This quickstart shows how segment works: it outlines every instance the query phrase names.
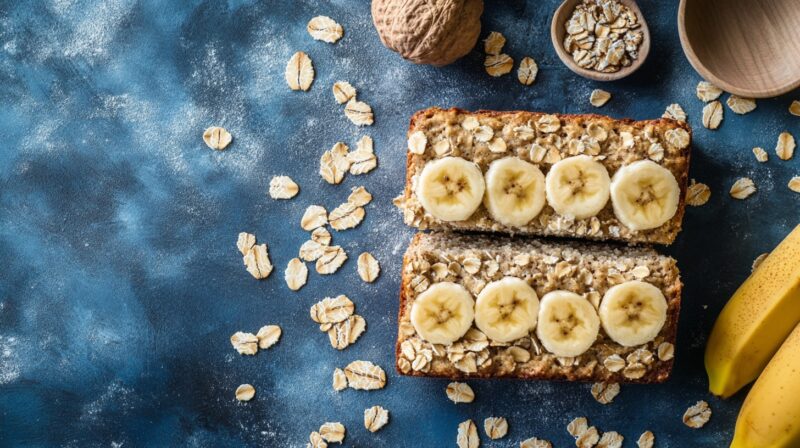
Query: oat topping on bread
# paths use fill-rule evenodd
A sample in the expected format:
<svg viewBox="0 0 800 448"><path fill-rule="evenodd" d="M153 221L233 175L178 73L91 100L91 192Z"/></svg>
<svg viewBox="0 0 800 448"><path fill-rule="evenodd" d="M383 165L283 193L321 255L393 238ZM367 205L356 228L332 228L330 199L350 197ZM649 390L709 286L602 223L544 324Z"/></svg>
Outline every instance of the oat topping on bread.
<svg viewBox="0 0 800 448"><path fill-rule="evenodd" d="M480 235L459 235L448 233L420 233L415 236L404 257L401 286L398 337L396 349L397 370L402 374L456 379L505 377L535 379L552 379L615 383L628 382L661 382L667 379L671 370L682 286L675 260L658 254L651 249L576 242L547 242Z"/></svg>
<svg viewBox="0 0 800 448"><path fill-rule="evenodd" d="M646 121L618 120L598 115L569 115L519 111L505 112L430 108L416 113L412 118L408 132L407 173L404 194L395 202L403 211L405 223L420 229L485 231L546 236L560 236L642 243L671 244L680 230L685 207L692 131L686 123L667 118Z"/></svg>

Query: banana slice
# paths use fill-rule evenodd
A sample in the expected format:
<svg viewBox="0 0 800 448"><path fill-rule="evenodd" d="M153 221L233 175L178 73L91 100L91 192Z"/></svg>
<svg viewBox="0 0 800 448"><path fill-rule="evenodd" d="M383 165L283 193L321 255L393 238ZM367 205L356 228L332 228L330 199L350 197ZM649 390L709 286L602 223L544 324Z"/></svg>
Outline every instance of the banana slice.
<svg viewBox="0 0 800 448"><path fill-rule="evenodd" d="M445 221L460 221L469 218L479 206L483 198L485 187L483 176L481 170L475 163L456 157L446 157L426 164L419 177L416 188L416 193L420 202L427 212L439 219Z"/></svg>
<svg viewBox="0 0 800 448"><path fill-rule="evenodd" d="M514 277L507 277L501 280L492 282L485 286L477 297L475 308L475 322L478 328L492 340L502 342L509 342L528 335L528 332L536 326L538 316L539 302L536 292L524 280Z"/></svg>
<svg viewBox="0 0 800 448"><path fill-rule="evenodd" d="M599 308L599 315L603 329L611 339L620 344L628 347L640 345L653 340L658 334L666 321L667 305L665 297L658 288L648 283L640 281L630 281L612 287L605 294Z"/></svg>
<svg viewBox="0 0 800 448"><path fill-rule="evenodd" d="M614 213L621 223L632 230L645 230L659 227L671 219L677 211L680 195L680 188L673 174L667 169L652 161L642 160L620 168L614 176L611 183L611 197Z"/></svg>
<svg viewBox="0 0 800 448"><path fill-rule="evenodd" d="M565 216L572 216L576 219L582 219L594 216L604 208L609 198L609 187L610 181L608 173L605 167L588 155L580 155L563 159L552 166L546 177L546 194L548 203L559 214Z"/></svg>
<svg viewBox="0 0 800 448"><path fill-rule="evenodd" d="M489 213L500 223L511 226L523 226L540 213L545 203L545 178L538 167L517 157L508 157L492 162L486 174L486 196L484 202Z"/></svg>
<svg viewBox="0 0 800 448"><path fill-rule="evenodd" d="M537 335L545 348L556 356L569 357L578 356L590 348L598 336L600 325L600 320L595 309L588 300L578 294L561 290L557 290L546 294L541 300L540 304L537 328Z"/></svg>
<svg viewBox="0 0 800 448"><path fill-rule="evenodd" d="M433 285L415 299L412 306L410 317L413 326L420 337L429 342L436 344L449 344L459 339L468 331L472 324L474 315L474 300L468 291L460 285L452 282L441 282Z"/></svg>

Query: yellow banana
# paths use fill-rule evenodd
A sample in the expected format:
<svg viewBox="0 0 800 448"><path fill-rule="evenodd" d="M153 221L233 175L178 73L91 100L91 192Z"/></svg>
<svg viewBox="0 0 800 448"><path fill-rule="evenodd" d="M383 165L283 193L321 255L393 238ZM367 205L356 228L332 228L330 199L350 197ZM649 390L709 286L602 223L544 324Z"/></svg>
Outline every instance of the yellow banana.
<svg viewBox="0 0 800 448"><path fill-rule="evenodd" d="M800 325L798 325L783 344L761 374L746 398L737 420L734 437L731 448L787 448L800 446L800 398L800 355Z"/></svg>
<svg viewBox="0 0 800 448"><path fill-rule="evenodd" d="M724 397L729 397L747 384L756 379L780 345L800 320L800 239L800 225L798 225L772 252L738 289L719 315L708 341L705 354L705 364L709 379L709 388L712 393Z"/></svg>

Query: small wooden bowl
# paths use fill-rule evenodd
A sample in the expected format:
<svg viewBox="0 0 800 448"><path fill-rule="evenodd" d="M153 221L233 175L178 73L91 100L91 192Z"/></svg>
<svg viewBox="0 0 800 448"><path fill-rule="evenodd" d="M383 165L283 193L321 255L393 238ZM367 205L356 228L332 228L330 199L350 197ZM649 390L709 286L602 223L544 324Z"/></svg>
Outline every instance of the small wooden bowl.
<svg viewBox="0 0 800 448"><path fill-rule="evenodd" d="M679 5L678 26L682 47L690 63L703 78L727 92L750 98L764 98L776 96L790 91L800 86L800 2L796 0L681 0Z"/></svg>
<svg viewBox="0 0 800 448"><path fill-rule="evenodd" d="M632 61L631 65L627 67L622 67L619 71L611 73L605 73L583 68L577 65L570 54L563 47L563 42L566 35L565 23L569 20L576 6L581 0L565 0L556 11L551 22L551 39L557 55L568 68L577 74L586 78L599 81L611 81L621 79L636 71L643 64L649 53L650 47L650 33L646 22L638 6L634 0L618 0L629 8L637 16L643 36L642 42L639 48L638 58Z"/></svg>

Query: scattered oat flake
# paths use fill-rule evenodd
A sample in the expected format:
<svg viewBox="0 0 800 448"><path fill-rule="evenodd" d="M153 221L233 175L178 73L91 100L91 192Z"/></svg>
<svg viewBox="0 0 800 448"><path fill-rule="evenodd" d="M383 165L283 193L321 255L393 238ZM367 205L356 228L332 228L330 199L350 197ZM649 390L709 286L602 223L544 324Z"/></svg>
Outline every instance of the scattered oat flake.
<svg viewBox="0 0 800 448"><path fill-rule="evenodd" d="M245 355L255 355L258 350L258 337L251 333L247 333L239 331L235 333L230 337L230 341L235 350L240 354Z"/></svg>
<svg viewBox="0 0 800 448"><path fill-rule="evenodd" d="M475 396L474 392L468 384L460 382L450 382L446 388L446 394L449 399L455 403L470 403L474 400Z"/></svg>
<svg viewBox="0 0 800 448"><path fill-rule="evenodd" d="M591 92L590 97L590 104L596 107L601 107L607 103L610 99L612 95L608 92L600 89L596 89Z"/></svg>
<svg viewBox="0 0 800 448"><path fill-rule="evenodd" d="M335 44L343 35L343 27L327 16L317 16L310 20L307 25L307 30L313 39Z"/></svg>
<svg viewBox="0 0 800 448"><path fill-rule="evenodd" d="M698 98L702 101L707 103L716 100L722 94L722 90L710 83L705 81L698 82L696 89L696 94Z"/></svg>
<svg viewBox="0 0 800 448"><path fill-rule="evenodd" d="M757 161L763 163L768 161L768 153L763 148L759 147L753 147L752 151Z"/></svg>
<svg viewBox="0 0 800 448"><path fill-rule="evenodd" d="M535 82L538 72L538 66L533 58L525 56L520 62L517 73L518 79L520 83L527 86L532 84Z"/></svg>
<svg viewBox="0 0 800 448"><path fill-rule="evenodd" d="M490 76L497 77L507 74L513 69L513 60L508 54L500 54L498 55L490 55L486 57L484 64L485 70Z"/></svg>
<svg viewBox="0 0 800 448"><path fill-rule="evenodd" d="M238 401L246 402L252 399L255 394L255 390L253 386L249 384L243 384L238 386L235 392L235 396Z"/></svg>
<svg viewBox="0 0 800 448"><path fill-rule="evenodd" d="M339 81L334 83L332 89L335 99L339 104L343 104L349 101L350 99L355 98L357 93L355 88L348 82L344 81Z"/></svg>
<svg viewBox="0 0 800 448"><path fill-rule="evenodd" d="M281 336L282 332L280 327L276 325L266 325L261 327L257 333L256 336L258 340L258 345L260 349L267 349L271 347L278 342Z"/></svg>
<svg viewBox="0 0 800 448"><path fill-rule="evenodd" d="M320 159L320 166L319 173L324 180L331 184L338 184L343 180L344 176L350 168L350 161L348 157L349 148L343 142L338 142L328 151L324 152Z"/></svg>
<svg viewBox="0 0 800 448"><path fill-rule="evenodd" d="M420 155L424 154L427 144L427 138L422 131L415 131L409 136L408 141L408 149L411 153Z"/></svg>
<svg viewBox="0 0 800 448"><path fill-rule="evenodd" d="M578 437L588 430L588 420L584 417L577 417L570 422L567 427L568 433L574 437Z"/></svg>
<svg viewBox="0 0 800 448"><path fill-rule="evenodd" d="M655 435L650 431L648 430L642 433L637 441L637 448L653 448L655 441Z"/></svg>
<svg viewBox="0 0 800 448"><path fill-rule="evenodd" d="M324 227L318 227L311 232L311 240L321 245L328 246L331 242L332 238L330 232ZM308 261L315 261L313 260L305 260Z"/></svg>
<svg viewBox="0 0 800 448"><path fill-rule="evenodd" d="M324 246L322 256L317 259L315 264L316 270L319 274L326 275L335 273L347 259L347 256L344 250L339 246Z"/></svg>
<svg viewBox="0 0 800 448"><path fill-rule="evenodd" d="M350 174L357 175L365 174L377 167L377 156L372 151L360 150L360 149L348 154L348 160L350 163Z"/></svg>
<svg viewBox="0 0 800 448"><path fill-rule="evenodd" d="M595 448L621 448L624 440L624 437L616 431L610 431L602 434L602 436L595 446Z"/></svg>
<svg viewBox="0 0 800 448"><path fill-rule="evenodd" d="M730 194L733 198L738 199L745 199L757 191L754 183L751 178L744 177L738 179L733 185L730 190Z"/></svg>
<svg viewBox="0 0 800 448"><path fill-rule="evenodd" d="M350 202L345 202L330 212L328 219L329 223L333 229L339 231L353 228L361 223L365 216L365 211L363 207L357 206Z"/></svg>
<svg viewBox="0 0 800 448"><path fill-rule="evenodd" d="M347 378L343 370L339 368L336 368L333 373L333 377L332 384L335 391L340 391L346 389L348 386L347 382Z"/></svg>
<svg viewBox="0 0 800 448"><path fill-rule="evenodd" d="M687 409L683 416L683 421L686 426L696 429L703 427L709 420L711 416L711 409L706 401L701 400Z"/></svg>
<svg viewBox="0 0 800 448"><path fill-rule="evenodd" d="M686 196L686 203L691 206L701 206L707 203L710 198L711 193L709 187L703 183L697 183L693 178L687 189Z"/></svg>
<svg viewBox="0 0 800 448"><path fill-rule="evenodd" d="M310 87L314 79L314 69L310 58L305 52L296 52L290 59L287 64L285 71L285 78L291 90L300 90L307 91Z"/></svg>
<svg viewBox="0 0 800 448"><path fill-rule="evenodd" d="M307 446L307 448L327 448L327 444L320 434L316 430L310 434L309 438L310 442Z"/></svg>
<svg viewBox="0 0 800 448"><path fill-rule="evenodd" d="M487 37L484 41L484 49L486 54L491 55L497 55L501 52L503 47L506 42L506 38L500 33L496 31L491 31Z"/></svg>
<svg viewBox="0 0 800 448"><path fill-rule="evenodd" d="M232 140L232 135L224 128L216 126L213 126L206 129L203 134L203 139L207 146L216 150L224 150Z"/></svg>
<svg viewBox="0 0 800 448"><path fill-rule="evenodd" d="M507 148L506 142L503 138L498 136L489 141L488 146L489 150L493 153L502 153L506 152Z"/></svg>
<svg viewBox="0 0 800 448"><path fill-rule="evenodd" d="M686 114L682 107L677 103L673 103L668 106L662 116L664 118L668 118L683 122L685 122L687 118Z"/></svg>
<svg viewBox="0 0 800 448"><path fill-rule="evenodd" d="M522 448L552 448L552 444L549 441L534 437L521 441L519 447Z"/></svg>
<svg viewBox="0 0 800 448"><path fill-rule="evenodd" d="M711 130L714 130L718 128L723 118L723 111L721 103L718 101L712 101L703 108L702 121L703 126Z"/></svg>
<svg viewBox="0 0 800 448"><path fill-rule="evenodd" d="M270 197L274 199L290 199L299 193L299 186L288 176L275 176L270 180L269 193Z"/></svg>
<svg viewBox="0 0 800 448"><path fill-rule="evenodd" d="M478 448L480 444L477 428L473 421L470 419L458 424L457 437L456 441L458 448Z"/></svg>
<svg viewBox="0 0 800 448"><path fill-rule="evenodd" d="M797 193L800 193L800 176L794 176L789 180L788 184L788 188L793 191Z"/></svg>
<svg viewBox="0 0 800 448"><path fill-rule="evenodd" d="M344 370L350 388L358 390L372 390L384 388L386 381L386 375L382 368L368 361L357 360L350 363Z"/></svg>
<svg viewBox="0 0 800 448"><path fill-rule="evenodd" d="M508 429L508 424L506 418L502 417L489 417L484 420L484 429L488 437L494 440L502 438L506 436Z"/></svg>
<svg viewBox="0 0 800 448"><path fill-rule="evenodd" d="M285 280L290 290L297 291L305 285L307 281L308 269L304 262L297 258L293 258L289 262L285 271Z"/></svg>
<svg viewBox="0 0 800 448"><path fill-rule="evenodd" d="M344 110L345 116L354 124L358 126L372 125L374 121L374 117L372 109L367 103L352 98L347 103Z"/></svg>
<svg viewBox="0 0 800 448"><path fill-rule="evenodd" d="M338 350L342 350L354 343L366 329L366 322L364 318L358 315L352 315L345 320L332 325L327 331L331 345Z"/></svg>
<svg viewBox="0 0 800 448"><path fill-rule="evenodd" d="M305 261L310 262L315 261L321 257L324 252L324 248L327 247L327 244L321 244L320 242L312 240L307 241L302 244L299 250L299 258ZM312 236L313 239L313 233Z"/></svg>
<svg viewBox="0 0 800 448"><path fill-rule="evenodd" d="M763 253L754 259L754 260L751 267L751 272L754 272L763 261L768 257L769 253Z"/></svg>
<svg viewBox="0 0 800 448"><path fill-rule="evenodd" d="M269 256L266 244L252 246L243 258L243 261L247 271L256 279L263 279L268 277L272 271L273 267L269 259Z"/></svg>
<svg viewBox="0 0 800 448"><path fill-rule="evenodd" d="M367 430L374 433L379 430L388 423L389 413L385 408L376 405L364 410L364 425Z"/></svg>
<svg viewBox="0 0 800 448"><path fill-rule="evenodd" d="M364 282L371 283L378 277L380 270L379 262L368 252L361 253L357 260L357 270L360 277Z"/></svg>
<svg viewBox="0 0 800 448"><path fill-rule="evenodd" d="M789 111L792 115L800 117L800 101L796 100L793 100L789 107Z"/></svg>
<svg viewBox="0 0 800 448"><path fill-rule="evenodd" d="M596 446L600 439L600 436L596 427L592 426L580 435L576 437L576 446L580 448L591 448Z"/></svg>
<svg viewBox="0 0 800 448"><path fill-rule="evenodd" d="M368 192L364 186L360 186L352 189L351 193L348 197L348 202L361 207L365 206L370 203L372 199L372 195Z"/></svg>
<svg viewBox="0 0 800 448"><path fill-rule="evenodd" d="M776 145L776 152L779 158L783 160L788 160L792 158L796 144L795 140L792 134L788 132L784 131L779 136L778 141Z"/></svg>
<svg viewBox="0 0 800 448"><path fill-rule="evenodd" d="M620 392L620 387L618 383L609 383L602 382L598 383L594 383L591 387L591 393L595 400L602 404L610 404L613 400Z"/></svg>
<svg viewBox="0 0 800 448"><path fill-rule="evenodd" d="M320 435L325 441L333 443L340 443L344 440L346 431L344 425L338 422L327 422L320 426L319 433Z"/></svg>
<svg viewBox="0 0 800 448"><path fill-rule="evenodd" d="M301 228L307 231L311 231L328 223L327 212L324 207L317 205L311 205L306 210L301 220Z"/></svg>
<svg viewBox="0 0 800 448"><path fill-rule="evenodd" d="M237 243L237 247L242 255L246 255L249 251L256 243L256 239L255 235L245 232L241 232L238 236Z"/></svg>
<svg viewBox="0 0 800 448"><path fill-rule="evenodd" d="M732 94L726 101L726 103L733 112L737 114L745 114L750 112L756 109L757 105L754 99L747 98L743 98Z"/></svg>
<svg viewBox="0 0 800 448"><path fill-rule="evenodd" d="M335 323L343 321L353 314L355 307L354 303L345 295L340 295L334 298L327 297L313 305L310 309L310 314L311 318L314 322L322 324L331 323Z"/></svg>

